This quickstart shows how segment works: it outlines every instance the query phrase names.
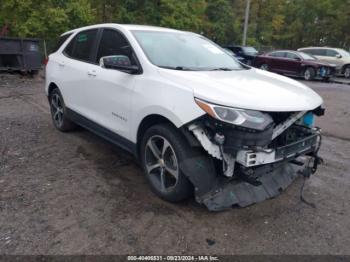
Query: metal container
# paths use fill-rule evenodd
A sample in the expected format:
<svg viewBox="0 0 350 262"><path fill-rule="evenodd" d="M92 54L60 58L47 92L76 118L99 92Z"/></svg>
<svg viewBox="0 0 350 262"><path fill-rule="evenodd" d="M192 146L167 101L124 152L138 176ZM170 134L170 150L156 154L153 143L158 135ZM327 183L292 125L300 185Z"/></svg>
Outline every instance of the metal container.
<svg viewBox="0 0 350 262"><path fill-rule="evenodd" d="M40 40L38 39L23 38L5 37L0 37L0 70L17 70L32 73L36 73L41 67L41 55L39 51L39 46Z"/></svg>

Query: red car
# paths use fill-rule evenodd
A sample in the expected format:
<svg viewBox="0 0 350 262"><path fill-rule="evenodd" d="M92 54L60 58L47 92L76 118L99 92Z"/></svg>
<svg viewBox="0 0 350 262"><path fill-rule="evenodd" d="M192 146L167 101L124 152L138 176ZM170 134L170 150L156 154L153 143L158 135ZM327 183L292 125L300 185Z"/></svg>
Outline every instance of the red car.
<svg viewBox="0 0 350 262"><path fill-rule="evenodd" d="M280 50L278 51L274 51L257 56L253 62L253 66L276 73L295 76L302 77L306 80L312 80L315 78L320 78L326 80L333 76L335 72L336 66L318 60L314 57L308 54L302 52L287 50Z"/></svg>

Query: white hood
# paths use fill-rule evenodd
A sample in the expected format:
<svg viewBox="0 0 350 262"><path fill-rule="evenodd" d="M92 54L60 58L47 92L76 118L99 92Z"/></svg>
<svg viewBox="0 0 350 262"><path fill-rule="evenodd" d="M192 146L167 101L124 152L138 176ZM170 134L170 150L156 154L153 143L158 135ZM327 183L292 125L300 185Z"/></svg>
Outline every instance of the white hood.
<svg viewBox="0 0 350 262"><path fill-rule="evenodd" d="M298 111L311 110L321 105L323 101L321 97L312 90L303 84L289 78L272 73L253 68L248 70L230 71L183 71L160 69L159 71L162 76L182 86L187 87L192 89L195 97L217 104L232 107L264 111Z"/></svg>

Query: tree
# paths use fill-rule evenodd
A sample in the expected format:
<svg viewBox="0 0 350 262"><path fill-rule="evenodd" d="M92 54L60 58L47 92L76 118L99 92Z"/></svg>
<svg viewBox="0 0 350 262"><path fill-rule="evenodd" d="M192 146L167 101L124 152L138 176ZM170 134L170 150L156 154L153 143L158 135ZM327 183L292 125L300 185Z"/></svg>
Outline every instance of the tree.
<svg viewBox="0 0 350 262"><path fill-rule="evenodd" d="M140 24L162 26L191 31L203 34L221 44L241 44L244 18L245 0L107 0L4 0L0 0L0 28L8 23L10 35L15 36L44 38L51 46L60 34L71 29L91 24L108 22ZM350 48L350 0L253 0L251 4L251 8L247 40L249 45L262 46L271 46L277 48L289 48L293 49L308 45L328 45L339 47Z"/></svg>

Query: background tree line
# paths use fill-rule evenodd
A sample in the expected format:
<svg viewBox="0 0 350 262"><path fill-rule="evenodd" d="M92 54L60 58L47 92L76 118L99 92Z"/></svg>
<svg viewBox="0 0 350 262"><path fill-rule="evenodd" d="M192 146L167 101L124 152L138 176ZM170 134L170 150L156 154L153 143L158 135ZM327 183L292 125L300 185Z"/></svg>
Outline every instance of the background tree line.
<svg viewBox="0 0 350 262"><path fill-rule="evenodd" d="M59 35L67 30L91 24L108 22L142 24L162 26L192 31L203 34L220 44L241 43L244 19L245 0L91 0L0 0L0 29L7 24L9 36L34 37L45 39L49 46L53 45ZM295 48L312 45L326 45L350 49L350 0L251 0L251 7L247 43L254 46L270 46L276 48Z"/></svg>

